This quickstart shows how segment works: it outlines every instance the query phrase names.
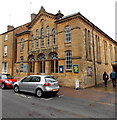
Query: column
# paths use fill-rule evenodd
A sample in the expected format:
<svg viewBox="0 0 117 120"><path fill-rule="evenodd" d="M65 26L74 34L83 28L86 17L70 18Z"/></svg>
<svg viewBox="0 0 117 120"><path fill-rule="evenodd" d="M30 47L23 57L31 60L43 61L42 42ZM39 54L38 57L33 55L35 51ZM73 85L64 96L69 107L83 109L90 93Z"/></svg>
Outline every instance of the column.
<svg viewBox="0 0 117 120"><path fill-rule="evenodd" d="M50 61L46 61L45 64L45 72L46 74L50 74Z"/></svg>
<svg viewBox="0 0 117 120"><path fill-rule="evenodd" d="M34 74L39 74L39 63L36 61L34 65L35 65L34 70Z"/></svg>

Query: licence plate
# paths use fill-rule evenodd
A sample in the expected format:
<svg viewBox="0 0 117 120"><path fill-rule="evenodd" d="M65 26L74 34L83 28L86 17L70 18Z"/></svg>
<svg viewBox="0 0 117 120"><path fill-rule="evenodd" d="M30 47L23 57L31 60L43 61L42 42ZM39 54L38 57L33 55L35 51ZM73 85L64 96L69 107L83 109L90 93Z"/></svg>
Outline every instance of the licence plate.
<svg viewBox="0 0 117 120"><path fill-rule="evenodd" d="M58 89L53 89L53 91L58 91Z"/></svg>

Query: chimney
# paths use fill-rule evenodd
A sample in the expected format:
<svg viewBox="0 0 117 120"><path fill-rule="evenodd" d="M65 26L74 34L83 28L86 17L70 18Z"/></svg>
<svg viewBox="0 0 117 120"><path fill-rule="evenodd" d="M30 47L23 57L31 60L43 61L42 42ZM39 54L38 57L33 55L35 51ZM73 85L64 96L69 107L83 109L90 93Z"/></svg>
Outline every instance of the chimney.
<svg viewBox="0 0 117 120"><path fill-rule="evenodd" d="M7 28L7 32L13 30L14 28L14 26L10 25L8 25Z"/></svg>
<svg viewBox="0 0 117 120"><path fill-rule="evenodd" d="M31 21L37 16L35 15L37 14L33 13L31 15Z"/></svg>

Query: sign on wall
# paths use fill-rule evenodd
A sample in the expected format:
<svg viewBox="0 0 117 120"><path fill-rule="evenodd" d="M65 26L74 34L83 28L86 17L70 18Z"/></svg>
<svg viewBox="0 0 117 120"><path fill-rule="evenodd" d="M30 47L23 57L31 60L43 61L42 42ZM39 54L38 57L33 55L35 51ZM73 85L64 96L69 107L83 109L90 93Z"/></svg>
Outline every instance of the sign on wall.
<svg viewBox="0 0 117 120"><path fill-rule="evenodd" d="M27 65L25 63L23 66L23 72L26 73L27 71Z"/></svg>
<svg viewBox="0 0 117 120"><path fill-rule="evenodd" d="M79 73L79 67L76 63L74 66L73 64L73 69L74 73Z"/></svg>
<svg viewBox="0 0 117 120"><path fill-rule="evenodd" d="M59 72L62 73L64 72L64 66L62 65L60 66L59 67Z"/></svg>
<svg viewBox="0 0 117 120"><path fill-rule="evenodd" d="M92 67L88 67L87 71L87 75L90 76L92 76L93 72L93 71Z"/></svg>
<svg viewBox="0 0 117 120"><path fill-rule="evenodd" d="M19 68L17 66L16 68L16 73L20 72L19 71Z"/></svg>

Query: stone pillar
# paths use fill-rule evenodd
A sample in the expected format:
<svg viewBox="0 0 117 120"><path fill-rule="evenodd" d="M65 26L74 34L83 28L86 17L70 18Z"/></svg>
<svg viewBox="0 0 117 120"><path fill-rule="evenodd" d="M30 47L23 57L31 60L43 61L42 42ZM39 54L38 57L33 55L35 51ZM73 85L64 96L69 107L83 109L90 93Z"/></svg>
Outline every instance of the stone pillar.
<svg viewBox="0 0 117 120"><path fill-rule="evenodd" d="M56 60L54 60L54 73L56 73Z"/></svg>
<svg viewBox="0 0 117 120"><path fill-rule="evenodd" d="M50 74L50 61L46 61L45 64L45 72L46 74Z"/></svg>
<svg viewBox="0 0 117 120"><path fill-rule="evenodd" d="M37 74L35 75L39 74L39 64L40 63L36 62L35 62L34 66L35 64L34 70L35 68L34 73L35 74Z"/></svg>

